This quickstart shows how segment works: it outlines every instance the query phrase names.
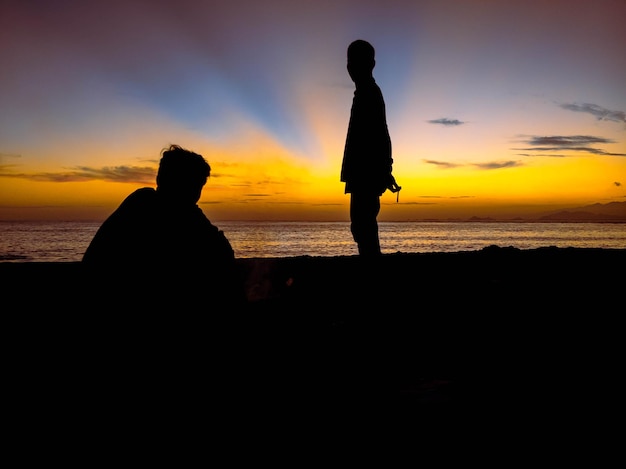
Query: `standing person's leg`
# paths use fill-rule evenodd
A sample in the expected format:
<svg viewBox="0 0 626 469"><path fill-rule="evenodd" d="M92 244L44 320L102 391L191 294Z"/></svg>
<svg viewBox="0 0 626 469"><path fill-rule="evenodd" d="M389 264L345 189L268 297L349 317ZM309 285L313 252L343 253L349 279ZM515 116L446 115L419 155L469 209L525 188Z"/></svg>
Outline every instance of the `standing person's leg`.
<svg viewBox="0 0 626 469"><path fill-rule="evenodd" d="M379 240L377 219L380 209L380 198L378 194L365 192L353 192L351 195L350 207L351 229L354 241L357 243L360 256L375 256L381 254Z"/></svg>

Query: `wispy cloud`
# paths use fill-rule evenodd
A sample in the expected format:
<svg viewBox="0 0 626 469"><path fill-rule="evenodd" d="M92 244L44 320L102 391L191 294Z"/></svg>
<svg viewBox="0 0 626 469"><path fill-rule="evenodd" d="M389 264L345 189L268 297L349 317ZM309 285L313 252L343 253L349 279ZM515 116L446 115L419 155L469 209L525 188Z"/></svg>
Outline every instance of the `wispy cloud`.
<svg viewBox="0 0 626 469"><path fill-rule="evenodd" d="M437 166L443 168L447 169L454 168L459 166L461 165L453 163L442 161L424 159L423 161L428 164Z"/></svg>
<svg viewBox="0 0 626 469"><path fill-rule="evenodd" d="M152 167L122 166L116 166L112 167L95 168L85 167L78 167L74 174L79 177L83 177L89 179L100 180L112 182L148 183L154 183L156 175L156 169Z"/></svg>
<svg viewBox="0 0 626 469"><path fill-rule="evenodd" d="M589 145L606 144L616 143L615 141L607 138L584 135L575 135L571 136L532 136L523 141L532 147L518 148L514 150L522 151L541 152L542 156L561 157L566 156L562 154L546 154L542 152L564 151L589 153L592 154L606 156L626 156L626 153L616 153L597 148ZM538 153L524 155L531 156L536 156Z"/></svg>
<svg viewBox="0 0 626 469"><path fill-rule="evenodd" d="M542 154L541 156L545 157L564 158L566 157L566 155L560 154ZM536 154L526 153L517 153L517 156L530 157L538 156Z"/></svg>
<svg viewBox="0 0 626 469"><path fill-rule="evenodd" d="M523 166L524 164L518 161L508 160L510 161L498 161L482 163L473 163L472 165L481 169L491 170L492 169L496 169L509 168L514 167Z"/></svg>
<svg viewBox="0 0 626 469"><path fill-rule="evenodd" d="M6 167L0 167L0 177L27 179L34 181L47 182L81 182L98 180L111 182L134 183L154 183L156 175L156 170L152 167L120 166L113 167L94 168L86 167L78 167L70 170L57 172L16 172L12 171Z"/></svg>
<svg viewBox="0 0 626 469"><path fill-rule="evenodd" d="M532 136L528 141L529 144L534 145L543 145L562 146L566 147L580 145L603 143L614 143L613 140L600 137L576 135L577 136Z"/></svg>
<svg viewBox="0 0 626 469"><path fill-rule="evenodd" d="M11 174L13 170L13 168L17 167L17 165L8 164L4 164L0 163L0 177L4 176L5 175Z"/></svg>
<svg viewBox="0 0 626 469"><path fill-rule="evenodd" d="M438 124L446 126L457 126L465 124L466 122L461 121L457 119L441 118L437 119L429 120L426 122L433 124Z"/></svg>
<svg viewBox="0 0 626 469"><path fill-rule="evenodd" d="M622 111L616 111L607 109L595 104L587 103L563 103L558 105L562 108L570 111L587 113L593 115L597 119L603 121L611 121L621 123L626 123L626 112Z"/></svg>
<svg viewBox="0 0 626 469"><path fill-rule="evenodd" d="M471 163L463 164L451 163L443 161L432 160L428 160L424 160L425 163L437 166L443 169L451 169L464 166L472 166L480 169L487 170L506 168L521 166L523 166L523 163L516 161L508 160L510 161L497 161L478 163Z"/></svg>
<svg viewBox="0 0 626 469"><path fill-rule="evenodd" d="M17 154L9 153L4 153L0 152L0 178L4 174L10 173L17 165L10 163L5 162L6 160L11 159L21 158L21 155Z"/></svg>

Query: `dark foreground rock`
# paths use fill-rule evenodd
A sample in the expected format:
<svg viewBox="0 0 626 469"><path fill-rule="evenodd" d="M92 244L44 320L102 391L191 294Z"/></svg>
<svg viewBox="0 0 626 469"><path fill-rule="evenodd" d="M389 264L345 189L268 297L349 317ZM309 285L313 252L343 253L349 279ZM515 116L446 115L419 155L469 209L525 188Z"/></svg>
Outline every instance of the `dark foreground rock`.
<svg viewBox="0 0 626 469"><path fill-rule="evenodd" d="M492 247L473 252L385 255L374 261L353 257L305 257L238 260L246 297L242 305L215 304L210 290L174 291L169 302L153 301L163 285L140 285L134 298L117 294L115 289L96 289L80 263L1 263L0 269L4 298L2 315L8 353L7 386L28 413L42 414L62 412L108 419L130 413L149 418L155 406L172 409L172 401L180 411L207 413L231 421L234 414L257 412L290 415L315 414L313 409L382 408L407 421L424 412L442 413L506 409L520 416L539 408L564 416L572 406L598 409L613 403L620 393L623 350L624 278L626 250L547 248L528 250Z"/></svg>

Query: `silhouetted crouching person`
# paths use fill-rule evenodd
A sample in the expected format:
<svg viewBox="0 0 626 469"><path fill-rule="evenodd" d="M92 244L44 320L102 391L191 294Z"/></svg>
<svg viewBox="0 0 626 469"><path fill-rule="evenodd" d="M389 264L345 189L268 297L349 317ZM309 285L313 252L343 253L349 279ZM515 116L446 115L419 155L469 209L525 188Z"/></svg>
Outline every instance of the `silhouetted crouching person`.
<svg viewBox="0 0 626 469"><path fill-rule="evenodd" d="M173 406L189 405L196 406L212 392L220 392L216 383L229 382L224 377L232 364L224 358L232 359L233 318L246 301L232 246L223 232L211 223L197 204L212 169L203 156L175 145L163 150L156 178L156 188L145 187L132 192L100 227L85 252L82 260L90 295L87 314L96 325L88 333L93 336L91 374L105 376L97 386L113 386L106 398L122 409L130 405L138 413L143 406L150 415L156 407L163 409L163 402L171 402Z"/></svg>
<svg viewBox="0 0 626 469"><path fill-rule="evenodd" d="M178 309L192 307L196 310L209 311L215 306L237 306L244 302L243 288L236 266L234 252L224 233L211 223L197 204L211 171L210 164L200 155L175 145L163 150L156 178L156 188L145 187L132 192L103 223L88 246L82 260L96 283L91 285L96 292L101 286L109 291L101 291L103 295L127 296L118 306L123 307L128 300L136 300L138 306L151 304L160 308L171 306ZM228 311L220 310L223 315Z"/></svg>
<svg viewBox="0 0 626 469"><path fill-rule="evenodd" d="M375 50L371 44L363 40L356 40L349 45L347 52L347 70L355 85L354 95L345 145L341 171L341 181L345 183L345 193L351 193L350 206L351 232L358 247L359 255L368 257L380 255L381 251L379 242L377 216L380 210L380 196L388 189L396 193L400 188L392 175L392 147L387 125L385 105L382 93L372 74L375 64Z"/></svg>

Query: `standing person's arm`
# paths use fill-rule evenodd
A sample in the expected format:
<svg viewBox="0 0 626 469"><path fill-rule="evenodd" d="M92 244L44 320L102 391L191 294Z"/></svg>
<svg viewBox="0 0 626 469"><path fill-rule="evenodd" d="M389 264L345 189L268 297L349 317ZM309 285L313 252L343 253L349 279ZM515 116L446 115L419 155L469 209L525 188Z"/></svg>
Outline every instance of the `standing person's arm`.
<svg viewBox="0 0 626 469"><path fill-rule="evenodd" d="M372 108L369 115L372 116L371 131L375 139L373 146L375 149L375 153L380 159L380 165L379 169L382 180L381 189L381 194L388 189L395 193L400 190L393 175L392 143L388 127L386 116L386 107L382 92L378 85L374 85L370 99Z"/></svg>

